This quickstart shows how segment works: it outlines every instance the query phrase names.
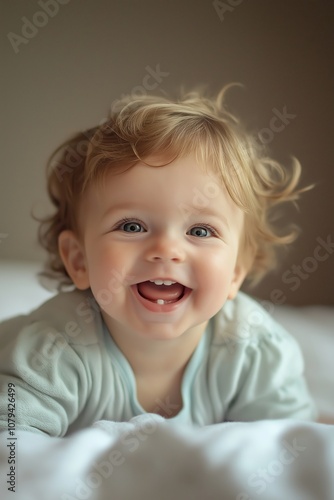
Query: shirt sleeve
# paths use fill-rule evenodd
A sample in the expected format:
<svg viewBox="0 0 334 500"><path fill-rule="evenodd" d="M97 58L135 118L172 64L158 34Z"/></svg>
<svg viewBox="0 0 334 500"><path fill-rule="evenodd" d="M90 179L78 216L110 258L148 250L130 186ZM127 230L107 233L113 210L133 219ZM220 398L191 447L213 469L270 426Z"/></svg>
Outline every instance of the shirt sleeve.
<svg viewBox="0 0 334 500"><path fill-rule="evenodd" d="M82 359L62 334L42 322L35 322L23 327L17 332L12 331L19 325L16 318L0 325L1 342L0 351L0 430L6 430L8 426L8 387L11 387L11 400L14 404L15 426L16 430L24 430L43 433L54 436L64 436L70 423L75 419L84 406L89 388L89 379Z"/></svg>
<svg viewBox="0 0 334 500"><path fill-rule="evenodd" d="M239 421L251 421L269 419L292 418L303 420L314 420L317 415L316 409L308 390L306 382L303 375L304 365L301 351L295 339L278 324L272 320L261 333L256 340L250 339L241 350L238 361L239 369L238 389L228 408L226 420Z"/></svg>

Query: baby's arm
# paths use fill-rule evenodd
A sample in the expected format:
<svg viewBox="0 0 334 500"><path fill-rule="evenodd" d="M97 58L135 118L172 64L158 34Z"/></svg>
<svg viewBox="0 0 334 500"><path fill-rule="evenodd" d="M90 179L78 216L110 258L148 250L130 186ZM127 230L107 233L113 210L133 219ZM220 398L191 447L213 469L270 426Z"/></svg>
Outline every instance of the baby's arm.
<svg viewBox="0 0 334 500"><path fill-rule="evenodd" d="M226 415L226 420L243 421L249 421L269 419L292 418L303 420L315 420L317 416L315 406L310 396L303 374L304 365L301 351L296 341L278 324L272 321L269 331L262 331L258 341L250 341L244 350L243 359L244 364L240 378L240 384L235 398Z"/></svg>
<svg viewBox="0 0 334 500"><path fill-rule="evenodd" d="M23 317L10 319L0 325L0 430L6 430L8 426L8 396L10 387L12 407L15 418L15 429L46 433L53 436L64 436L70 423L76 419L85 402L88 384L85 368L80 358L61 334L42 322L34 322L24 326Z"/></svg>

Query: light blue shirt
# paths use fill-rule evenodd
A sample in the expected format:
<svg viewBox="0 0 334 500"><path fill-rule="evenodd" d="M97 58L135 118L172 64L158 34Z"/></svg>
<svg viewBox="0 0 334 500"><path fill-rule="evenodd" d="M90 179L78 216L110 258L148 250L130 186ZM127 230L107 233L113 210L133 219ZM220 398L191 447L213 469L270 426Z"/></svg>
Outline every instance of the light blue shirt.
<svg viewBox="0 0 334 500"><path fill-rule="evenodd" d="M15 384L15 410L16 428L60 436L88 426L99 420L126 421L145 412L136 398L136 382L132 368L112 338L104 323L98 307L90 292L74 291L59 294L28 315L10 319L0 324L0 429L7 429L8 397L8 384ZM258 303L240 291L235 299L227 302L217 315L212 318L185 370L181 387L183 406L171 421L203 426L226 421L251 421L267 419L292 418L307 420L315 419L316 413L303 376L303 360L298 344L281 326L276 323ZM156 412L168 416L176 407L168 397L164 400L157 400Z"/></svg>

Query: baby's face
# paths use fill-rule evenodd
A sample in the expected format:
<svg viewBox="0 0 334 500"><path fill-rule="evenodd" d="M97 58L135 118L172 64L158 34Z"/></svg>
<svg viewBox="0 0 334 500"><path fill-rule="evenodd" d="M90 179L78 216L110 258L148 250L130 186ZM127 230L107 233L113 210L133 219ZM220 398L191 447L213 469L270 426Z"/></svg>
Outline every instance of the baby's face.
<svg viewBox="0 0 334 500"><path fill-rule="evenodd" d="M227 299L235 295L244 277L243 271L236 263L243 226L243 213L232 201L214 174L208 175L192 156L177 159L164 167L150 167L140 163L126 172L118 175L109 174L102 188L91 187L82 207L81 222L83 230L83 257L85 265L85 279L76 284L81 288L90 287L97 301L103 310L103 315L110 330L121 328L129 334L158 339L176 338L193 329L204 328L208 319L217 313Z"/></svg>

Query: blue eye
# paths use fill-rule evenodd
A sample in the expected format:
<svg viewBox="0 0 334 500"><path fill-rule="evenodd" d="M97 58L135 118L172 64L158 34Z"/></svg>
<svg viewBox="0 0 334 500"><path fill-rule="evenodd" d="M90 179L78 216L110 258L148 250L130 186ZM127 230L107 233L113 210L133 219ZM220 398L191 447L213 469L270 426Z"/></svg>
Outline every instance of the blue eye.
<svg viewBox="0 0 334 500"><path fill-rule="evenodd" d="M206 227L198 226L194 226L196 227L191 228L189 232L192 236L194 236L202 238L206 238L213 235L213 231Z"/></svg>
<svg viewBox="0 0 334 500"><path fill-rule="evenodd" d="M119 228L126 232L133 233L143 232L143 227L138 223L134 221L130 221L132 222L127 222L122 224Z"/></svg>

